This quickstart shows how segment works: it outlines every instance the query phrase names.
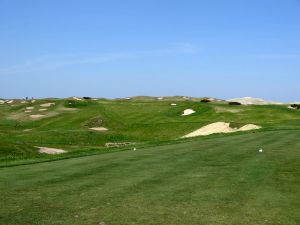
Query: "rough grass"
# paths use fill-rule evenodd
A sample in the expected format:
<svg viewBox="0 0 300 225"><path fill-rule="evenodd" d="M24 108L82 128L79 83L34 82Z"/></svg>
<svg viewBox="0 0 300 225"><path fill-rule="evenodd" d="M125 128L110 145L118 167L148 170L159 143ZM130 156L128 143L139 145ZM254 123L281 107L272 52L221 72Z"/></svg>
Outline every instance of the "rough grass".
<svg viewBox="0 0 300 225"><path fill-rule="evenodd" d="M45 99L30 103L22 104L16 100L15 105L0 105L0 147L0 162L36 157L34 146L63 147L71 151L79 151L84 148L104 147L106 142L132 142L139 143L158 142L174 140L207 124L220 121L231 122L232 126L240 126L250 123L262 126L265 130L284 129L300 129L300 111L290 110L285 106L233 106L223 103L200 103L198 99L187 100L180 97L169 97L162 100L148 97L139 97L128 100L121 99L117 100L96 100L78 101L71 99ZM24 113L25 108L29 106L35 107L32 114L37 114L40 103L55 102L56 104L43 113L47 117L33 120L29 118L30 113ZM88 130L89 126L100 125L110 129L106 132L95 132ZM180 116L183 110L188 108L194 109L197 113L184 117ZM21 150L20 145L26 146L27 151ZM223 111L217 111L215 107L222 107ZM231 110L242 110L236 113L229 112ZM170 106L170 103L176 103L178 106ZM77 110L63 110L67 108Z"/></svg>

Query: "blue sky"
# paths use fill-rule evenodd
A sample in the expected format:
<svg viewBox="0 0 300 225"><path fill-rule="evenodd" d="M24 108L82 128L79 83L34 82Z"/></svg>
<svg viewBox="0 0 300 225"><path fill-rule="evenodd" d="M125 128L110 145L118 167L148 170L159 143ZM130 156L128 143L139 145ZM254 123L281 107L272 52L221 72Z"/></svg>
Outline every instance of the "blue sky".
<svg viewBox="0 0 300 225"><path fill-rule="evenodd" d="M184 1L174 0L111 0L107 1L97 0L45 0L41 1L25 0L0 0L0 97L8 98L35 97L64 97L71 96L120 97L139 95L151 95L155 96L174 95L207 96L226 98L250 96L282 101L300 101L300 0L189 0Z"/></svg>

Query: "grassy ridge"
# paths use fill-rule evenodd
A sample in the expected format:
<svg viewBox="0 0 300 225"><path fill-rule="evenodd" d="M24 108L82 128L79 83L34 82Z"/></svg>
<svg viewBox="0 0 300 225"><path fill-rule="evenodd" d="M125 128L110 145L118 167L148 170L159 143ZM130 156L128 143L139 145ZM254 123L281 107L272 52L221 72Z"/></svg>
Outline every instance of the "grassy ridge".
<svg viewBox="0 0 300 225"><path fill-rule="evenodd" d="M299 130L282 130L212 138L200 141L196 140L191 142L120 152L71 159L60 161L0 169L0 202L5 203L5 207L0 207L0 223L8 225L15 224L45 225L50 224L99 224L103 222L107 224L156 224L205 224L224 225L245 224L268 225L295 225L300 223L299 211L300 193L300 153ZM257 152L261 146L265 150L262 154Z"/></svg>
<svg viewBox="0 0 300 225"><path fill-rule="evenodd" d="M40 157L34 146L61 147L69 151L77 151L97 148L101 150L107 142L132 142L141 144L151 142L157 142L174 140L204 125L218 121L231 122L235 126L240 126L249 123L260 125L269 130L278 129L300 129L300 112L295 110L290 110L285 106L230 106L224 103L200 103L196 98L189 101L180 99L180 97L170 98L160 101L154 98L139 97L129 100L114 100L80 101L64 99L44 99L31 103L21 104L18 100L11 105L5 104L0 106L0 163L15 160L26 158ZM110 130L106 132L95 132L87 129L97 117L103 121L102 125ZM39 112L41 103L55 102L55 106L51 106L47 111ZM183 110L188 108L194 109L197 113L184 117L180 116ZM45 114L47 117L36 120L29 118L30 114ZM26 107L34 107L31 113L24 113ZM178 106L170 106L170 103L176 103Z"/></svg>

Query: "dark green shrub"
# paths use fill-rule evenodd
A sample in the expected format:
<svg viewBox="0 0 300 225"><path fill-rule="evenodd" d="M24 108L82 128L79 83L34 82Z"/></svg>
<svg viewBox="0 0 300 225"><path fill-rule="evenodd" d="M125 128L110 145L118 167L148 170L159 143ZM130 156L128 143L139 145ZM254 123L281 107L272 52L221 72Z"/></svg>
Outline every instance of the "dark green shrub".
<svg viewBox="0 0 300 225"><path fill-rule="evenodd" d="M232 105L241 105L241 103L239 102L230 102L227 104Z"/></svg>
<svg viewBox="0 0 300 225"><path fill-rule="evenodd" d="M300 109L300 104L292 104L291 107L296 109Z"/></svg>

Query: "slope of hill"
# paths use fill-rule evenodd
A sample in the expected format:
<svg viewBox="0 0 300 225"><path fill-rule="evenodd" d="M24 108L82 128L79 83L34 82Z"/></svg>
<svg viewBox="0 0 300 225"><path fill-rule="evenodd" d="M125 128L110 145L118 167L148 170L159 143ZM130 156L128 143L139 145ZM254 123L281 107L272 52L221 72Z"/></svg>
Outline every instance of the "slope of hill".
<svg viewBox="0 0 300 225"><path fill-rule="evenodd" d="M39 159L60 157L62 156L49 156L39 153L36 146L62 149L67 151L66 155L70 156L74 154L107 151L107 146L113 146L117 147L124 146L128 148L132 146L143 146L155 143L175 141L181 137L211 123L220 122L230 123L230 126L239 128L247 124L254 124L263 128L259 130L250 132L262 132L266 130L283 129L300 129L300 115L299 110L289 110L286 106L276 105L251 105L231 106L224 102L215 102L205 103L198 101L178 100L178 97L161 100L154 98L139 97L134 99L109 100L105 99L77 100L72 98L68 99L44 99L26 102L17 100L10 104L0 105L0 164L12 161L33 158ZM181 116L184 109L191 109L195 111L192 115Z"/></svg>

